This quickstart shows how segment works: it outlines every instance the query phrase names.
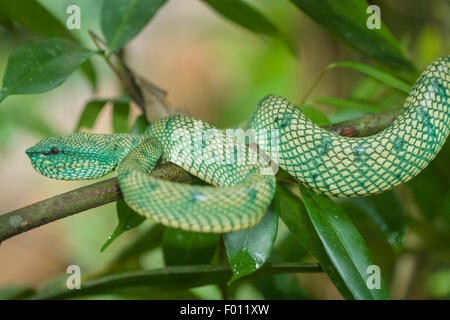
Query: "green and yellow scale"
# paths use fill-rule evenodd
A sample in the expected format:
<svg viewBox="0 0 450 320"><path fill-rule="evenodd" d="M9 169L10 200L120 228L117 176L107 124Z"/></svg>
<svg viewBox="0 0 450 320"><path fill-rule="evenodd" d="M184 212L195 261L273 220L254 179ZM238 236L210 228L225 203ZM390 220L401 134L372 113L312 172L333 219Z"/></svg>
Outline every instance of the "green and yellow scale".
<svg viewBox="0 0 450 320"><path fill-rule="evenodd" d="M258 156L258 152L205 122L181 115L174 115L152 122L144 135L128 134L93 134L81 132L66 136L46 138L26 151L35 169L42 174L51 178L69 180L96 179L117 168L119 184L127 204L138 213L167 226L192 231L222 233L248 228L260 221L271 201L275 190L275 176L267 171L267 164L248 161L218 161L218 159L236 159L236 154L245 154L245 160ZM422 74L413 87L405 103L402 113L388 128L372 136L360 138L349 138L336 135L321 128L304 116L296 107L280 96L269 95L259 103L250 120L250 126L259 149L272 158L274 162L302 183L316 192L335 197L369 196L385 191L412 178L425 168L441 149L450 131L450 55L434 61ZM158 162L172 162L190 173L211 184L211 186L186 185L157 179L148 175ZM197 132L199 128L215 139L206 139ZM218 140L223 147L218 148Z"/></svg>

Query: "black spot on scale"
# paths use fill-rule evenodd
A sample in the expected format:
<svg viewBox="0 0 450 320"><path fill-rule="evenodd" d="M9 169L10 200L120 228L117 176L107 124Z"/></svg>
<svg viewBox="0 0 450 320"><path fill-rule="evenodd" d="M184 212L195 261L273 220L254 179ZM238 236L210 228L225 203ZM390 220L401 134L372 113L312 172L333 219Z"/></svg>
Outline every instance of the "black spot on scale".
<svg viewBox="0 0 450 320"><path fill-rule="evenodd" d="M404 139L400 137L398 137L393 141L394 149L398 152L402 151L404 148L406 143Z"/></svg>
<svg viewBox="0 0 450 320"><path fill-rule="evenodd" d="M152 191L156 189L157 189L157 185L155 183L151 182L150 182L146 184L145 187L146 191Z"/></svg>
<svg viewBox="0 0 450 320"><path fill-rule="evenodd" d="M324 137L322 141L317 143L316 147L316 151L321 155L326 155L331 150L332 146L332 142L331 138L327 137Z"/></svg>
<svg viewBox="0 0 450 320"><path fill-rule="evenodd" d="M436 127L432 124L431 120L431 116L425 111L425 107L423 107L419 109L419 119L422 123L424 127L424 131L430 136L434 138L436 137Z"/></svg>
<svg viewBox="0 0 450 320"><path fill-rule="evenodd" d="M436 92L440 95L446 98L447 98L447 95L444 86L436 80L434 80L432 84L435 92Z"/></svg>
<svg viewBox="0 0 450 320"><path fill-rule="evenodd" d="M289 124L291 120L291 116L289 115L287 116L282 117L284 118L279 119L277 115L274 120L278 125L278 128L282 129L286 128Z"/></svg>
<svg viewBox="0 0 450 320"><path fill-rule="evenodd" d="M168 131L170 126L171 126L172 122L174 119L173 117L169 117L166 122L165 129L163 130Z"/></svg>
<svg viewBox="0 0 450 320"><path fill-rule="evenodd" d="M397 136L393 142L394 149L396 152L398 157L400 158L404 158L406 154L405 149L406 145L406 141L402 138Z"/></svg>
<svg viewBox="0 0 450 320"><path fill-rule="evenodd" d="M254 188L250 188L248 191L248 193L250 200L251 201L255 200L258 192Z"/></svg>

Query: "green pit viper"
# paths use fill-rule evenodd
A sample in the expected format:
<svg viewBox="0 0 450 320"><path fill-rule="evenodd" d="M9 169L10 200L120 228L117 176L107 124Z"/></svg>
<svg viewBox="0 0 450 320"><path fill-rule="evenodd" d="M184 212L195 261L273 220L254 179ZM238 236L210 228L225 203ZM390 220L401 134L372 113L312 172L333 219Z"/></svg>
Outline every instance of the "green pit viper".
<svg viewBox="0 0 450 320"><path fill-rule="evenodd" d="M276 187L274 171L267 173L268 164L247 161L259 152L209 124L184 115L174 115L156 121L150 124L145 134L96 134L80 132L60 137L50 137L42 140L26 151L35 170L50 178L68 180L95 179L117 169L118 181L126 203L138 213L166 226L197 232L222 233L248 228L259 222L271 202ZM322 129L307 118L283 97L272 95L265 97L257 106L249 122L254 134L254 141L264 153L275 158L274 162L299 181L317 193L338 197L370 196L385 191L412 178L425 168L441 149L450 131L450 55L434 61L421 75L411 90L399 117L386 129L372 136L357 138L342 137ZM189 185L153 178L148 174L158 163L171 162L212 185ZM195 133L198 128L215 137L207 139ZM246 161L238 161L239 154ZM198 148L189 149L193 145Z"/></svg>

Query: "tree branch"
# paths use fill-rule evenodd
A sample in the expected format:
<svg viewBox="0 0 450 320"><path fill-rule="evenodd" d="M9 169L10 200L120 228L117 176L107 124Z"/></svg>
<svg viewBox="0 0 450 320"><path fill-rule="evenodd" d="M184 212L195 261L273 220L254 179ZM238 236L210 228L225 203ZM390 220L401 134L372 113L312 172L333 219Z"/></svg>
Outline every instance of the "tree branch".
<svg viewBox="0 0 450 320"><path fill-rule="evenodd" d="M225 264L219 265L170 266L164 268L138 271L109 275L83 282L81 289L75 290L70 290L65 287L65 283L60 286L54 286L48 289L44 289L28 299L40 300L55 299L63 299L74 298L109 293L116 293L125 288L129 289L131 286L136 292L138 287L144 288L160 288L164 290L185 289L214 284L219 284L226 283L233 274L229 266ZM246 278L251 278L262 275L269 275L285 273L311 273L324 272L318 263L276 263L278 264L267 263L263 267Z"/></svg>
<svg viewBox="0 0 450 320"><path fill-rule="evenodd" d="M116 178L113 178L99 182L44 200L23 208L4 214L0 216L0 242L21 233L62 218L121 199L122 195ZM340 135L350 137L357 137L370 135L383 129L389 125L396 117L399 113L399 109L388 112L370 115L338 123L323 127ZM170 181L185 182L193 177L177 166L172 164L163 164L154 169L151 174L152 176Z"/></svg>

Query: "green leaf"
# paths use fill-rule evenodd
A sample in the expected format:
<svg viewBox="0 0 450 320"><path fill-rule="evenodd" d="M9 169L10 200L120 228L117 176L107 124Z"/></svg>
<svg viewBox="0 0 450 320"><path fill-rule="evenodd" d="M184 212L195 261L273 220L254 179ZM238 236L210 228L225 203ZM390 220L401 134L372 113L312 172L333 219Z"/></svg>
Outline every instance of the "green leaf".
<svg viewBox="0 0 450 320"><path fill-rule="evenodd" d="M121 263L138 257L142 254L159 246L161 243L165 228L162 224L154 224L147 229L144 233L139 236L132 242L120 252L114 260L115 262L119 262Z"/></svg>
<svg viewBox="0 0 450 320"><path fill-rule="evenodd" d="M256 287L260 290L263 295L265 299L272 300L305 300L309 298L305 291L300 285L298 278L294 276L287 274L276 274L278 275L266 276L261 276L255 277L255 283Z"/></svg>
<svg viewBox="0 0 450 320"><path fill-rule="evenodd" d="M90 100L86 105L81 115L76 128L75 131L79 131L79 129L83 127L88 128L93 128L93 127L98 116L101 111L105 105L108 101L106 100Z"/></svg>
<svg viewBox="0 0 450 320"><path fill-rule="evenodd" d="M307 212L300 199L293 195L290 191L286 190L283 186L279 185L275 194L275 209L277 213L300 244L313 256L318 260L322 268L327 274L338 290L345 299L354 299L353 295L348 289L346 284L333 264L324 247L311 222Z"/></svg>
<svg viewBox="0 0 450 320"><path fill-rule="evenodd" d="M369 251L363 239L356 228L343 210L330 199L325 196L317 194L310 190L300 186L300 192L306 208L314 227L322 242L329 257L341 276L356 299L389 299L388 293L383 281L380 279L380 289L369 289L366 283L370 275L368 272L368 267L374 265Z"/></svg>
<svg viewBox="0 0 450 320"><path fill-rule="evenodd" d="M119 236L123 233L138 226L144 222L146 218L140 215L135 212L126 204L124 200L118 200L116 203L116 207L118 218L118 224L117 226L111 235L101 248L101 251L103 251Z"/></svg>
<svg viewBox="0 0 450 320"><path fill-rule="evenodd" d="M316 108L312 106L306 104L302 104L304 105L299 106L299 110L312 121L316 124L320 126L329 125L330 123L326 115Z"/></svg>
<svg viewBox="0 0 450 320"><path fill-rule="evenodd" d="M428 277L425 284L425 290L431 298L440 299L449 299L450 295L450 268L448 268L435 272Z"/></svg>
<svg viewBox="0 0 450 320"><path fill-rule="evenodd" d="M142 134L146 132L145 131L149 124L145 116L146 115L140 115L135 121L130 131L132 133L138 134Z"/></svg>
<svg viewBox="0 0 450 320"><path fill-rule="evenodd" d="M383 106L375 105L365 102L356 101L351 99L331 98L320 98L312 101L314 103L321 103L333 106L342 109L347 109L358 110L363 111L367 113L376 113L384 111L392 108L388 106Z"/></svg>
<svg viewBox="0 0 450 320"><path fill-rule="evenodd" d="M375 79L371 77L366 76L359 81L351 90L349 94L349 98L359 101L372 101L378 97L385 89L385 85L381 83Z"/></svg>
<svg viewBox="0 0 450 320"><path fill-rule="evenodd" d="M405 57L399 44L390 32L386 26L381 22L381 29L368 29L366 22L369 16L366 12L369 5L366 1L360 0L289 0L323 27L331 34L353 48L375 60L380 62L394 69L408 72L410 74L417 72L411 62Z"/></svg>
<svg viewBox="0 0 450 320"><path fill-rule="evenodd" d="M209 264L213 257L220 239L220 235L216 234L198 233L175 229L171 228L167 228L163 237L162 247L164 255L164 260L167 266L182 265Z"/></svg>
<svg viewBox="0 0 450 320"><path fill-rule="evenodd" d="M389 74L383 71L368 65L360 63L354 62L343 61L343 62L332 63L325 68L326 72L330 70L337 67L344 67L356 70L369 76L389 86L405 93L408 95L411 89L411 86L396 77Z"/></svg>
<svg viewBox="0 0 450 320"><path fill-rule="evenodd" d="M33 289L26 287L18 285L13 285L0 289L0 300L14 300L25 299L34 294L35 293Z"/></svg>
<svg viewBox="0 0 450 320"><path fill-rule="evenodd" d="M426 168L417 176L406 184L411 190L415 201L419 207L422 213L426 216L427 220L431 220L437 217L440 212L444 212L446 202L450 188L450 170L448 170L450 161L450 143L446 143L431 164Z"/></svg>
<svg viewBox="0 0 450 320"><path fill-rule="evenodd" d="M359 207L368 215L381 231L387 240L398 253L401 249L406 226L406 219L404 209L396 194L392 190L378 195L370 196L372 197L356 198L342 200L343 203L350 203Z"/></svg>
<svg viewBox="0 0 450 320"><path fill-rule="evenodd" d="M278 228L278 217L270 208L260 222L251 228L234 232L228 233L224 235L224 241L228 258L233 272L233 276L228 283L229 285L236 280L241 278L254 272L263 266L268 260L275 241Z"/></svg>
<svg viewBox="0 0 450 320"><path fill-rule="evenodd" d="M0 11L11 19L17 22L38 35L47 38L64 38L79 43L79 41L67 28L67 27L56 18L44 7L37 0L16 0L12 1L8 0L0 0ZM81 66L81 69L94 88L96 87L96 74L92 64L90 61L86 60Z"/></svg>
<svg viewBox="0 0 450 320"><path fill-rule="evenodd" d="M103 2L103 5L101 15L101 28L109 47L110 51L112 52L124 46L140 32L156 13L166 2L166 0L109 0Z"/></svg>
<svg viewBox="0 0 450 320"><path fill-rule="evenodd" d="M0 26L1 26L6 29L12 30L14 28L14 24L13 23L7 15L2 11L0 11Z"/></svg>
<svg viewBox="0 0 450 320"><path fill-rule="evenodd" d="M259 11L247 2L240 0L202 0L217 12L224 17L255 33L270 37L279 39L288 47L291 52L295 53L295 46L285 33L283 32Z"/></svg>
<svg viewBox="0 0 450 320"><path fill-rule="evenodd" d="M103 275L125 270L140 269L140 257L144 254L160 246L165 228L162 224L152 224L144 232L140 234L123 248L114 258L101 274Z"/></svg>
<svg viewBox="0 0 450 320"><path fill-rule="evenodd" d="M130 106L128 102L126 102L114 101L113 106L113 128L115 133L124 133L128 132L128 118L130 110Z"/></svg>
<svg viewBox="0 0 450 320"><path fill-rule="evenodd" d="M33 94L45 92L57 87L63 83L79 66L83 62L92 56L95 52L80 47L76 44L70 41L62 39L45 39L25 43L19 47L9 56L6 69L3 80L3 85L0 95L0 102L8 96L16 94Z"/></svg>
<svg viewBox="0 0 450 320"><path fill-rule="evenodd" d="M153 288L158 287L164 290L177 290L214 284L225 283L231 275L231 271L227 265L209 265L207 266L176 266L150 270L122 273L103 277L83 282L81 289L75 290L66 289L65 282L59 287L54 287L42 290L29 299L63 299L110 293L120 289L132 287L149 288ZM317 272L321 270L314 264L285 263L283 264L268 264L259 271L258 274L270 274L304 272Z"/></svg>

